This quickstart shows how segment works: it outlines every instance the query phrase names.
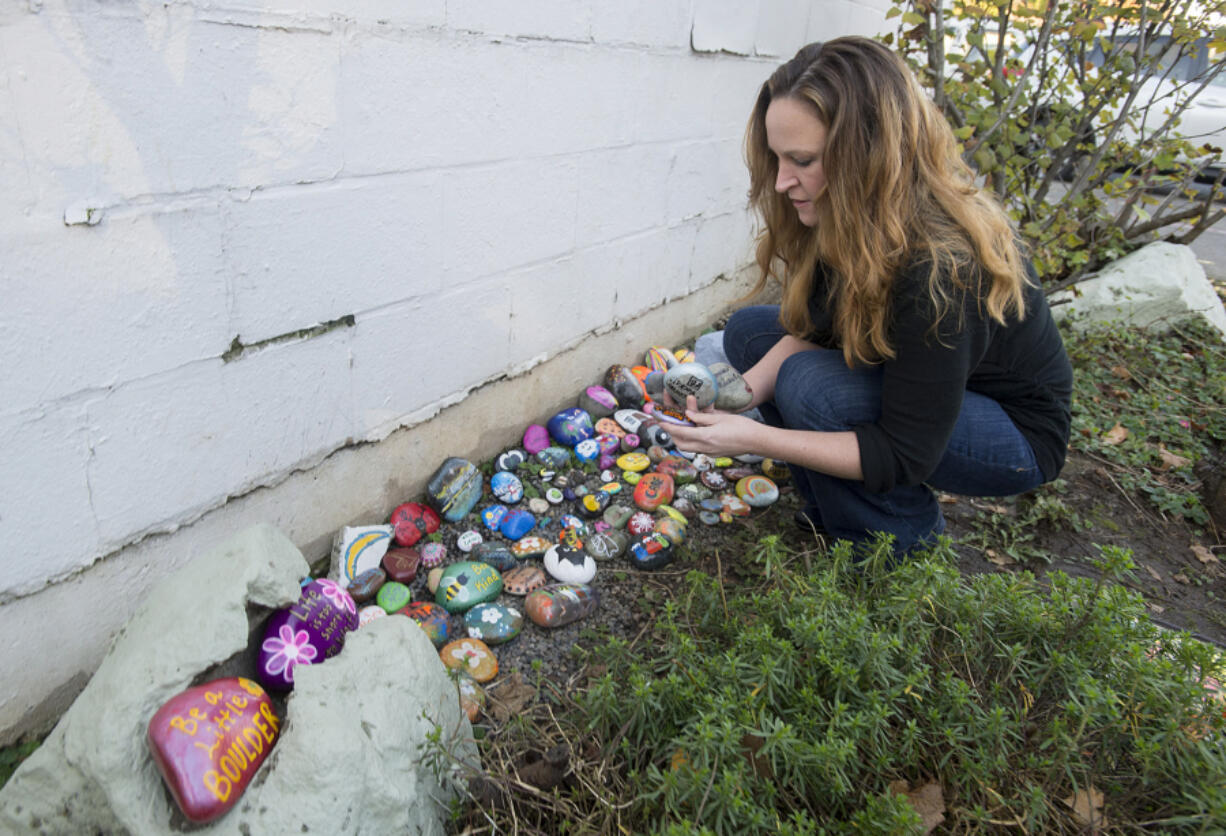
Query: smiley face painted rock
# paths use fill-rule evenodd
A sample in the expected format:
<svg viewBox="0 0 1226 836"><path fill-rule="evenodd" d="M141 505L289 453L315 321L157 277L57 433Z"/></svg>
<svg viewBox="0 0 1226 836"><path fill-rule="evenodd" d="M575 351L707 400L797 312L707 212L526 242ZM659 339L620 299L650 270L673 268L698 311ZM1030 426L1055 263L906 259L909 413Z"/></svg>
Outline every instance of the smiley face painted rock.
<svg viewBox="0 0 1226 836"><path fill-rule="evenodd" d="M636 486L633 496L633 500L636 506L645 511L652 512L661 506L671 501L674 493L674 484L672 478L666 474L656 472L652 472L644 475Z"/></svg>

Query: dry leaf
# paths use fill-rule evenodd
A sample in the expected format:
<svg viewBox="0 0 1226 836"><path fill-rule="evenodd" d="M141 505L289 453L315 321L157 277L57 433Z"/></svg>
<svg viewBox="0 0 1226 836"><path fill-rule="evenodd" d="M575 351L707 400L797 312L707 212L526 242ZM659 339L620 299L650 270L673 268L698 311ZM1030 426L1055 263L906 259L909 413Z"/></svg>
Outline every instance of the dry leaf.
<svg viewBox="0 0 1226 836"><path fill-rule="evenodd" d="M1173 579L1183 584L1189 584L1190 582L1189 578L1184 573L1180 572L1172 575Z"/></svg>
<svg viewBox="0 0 1226 836"><path fill-rule="evenodd" d="M1202 563L1207 565L1219 563L1219 559L1212 552L1209 548L1198 544L1192 544L1191 548L1198 560Z"/></svg>
<svg viewBox="0 0 1226 836"><path fill-rule="evenodd" d="M1159 443L1158 448L1159 456L1161 463L1161 469L1166 470L1180 468L1191 465L1192 461L1189 459L1170 452L1166 449L1164 444Z"/></svg>
<svg viewBox="0 0 1226 836"><path fill-rule="evenodd" d="M1116 365L1110 369L1111 373L1122 380L1132 380L1132 375L1126 367L1122 365Z"/></svg>
<svg viewBox="0 0 1226 836"><path fill-rule="evenodd" d="M1148 572L1154 580L1158 582L1162 582L1162 577L1152 566L1146 565L1145 567Z"/></svg>
<svg viewBox="0 0 1226 836"><path fill-rule="evenodd" d="M1160 605L1147 601L1145 603L1148 608L1157 614L1162 614L1166 608Z"/></svg>
<svg viewBox="0 0 1226 836"><path fill-rule="evenodd" d="M1008 515L1012 512L1009 507L999 504L978 504L978 507L993 513L1001 515Z"/></svg>
<svg viewBox="0 0 1226 836"><path fill-rule="evenodd" d="M774 772L768 757L757 754L765 743L765 739L755 734L745 733L741 739L742 753L757 776L768 781L774 781Z"/></svg>
<svg viewBox="0 0 1226 836"><path fill-rule="evenodd" d="M947 504L956 504L959 500L957 496L955 495L945 493L938 494L938 503Z"/></svg>
<svg viewBox="0 0 1226 836"><path fill-rule="evenodd" d="M1102 439L1105 444L1114 445L1121 443L1129 437L1129 433L1128 429L1118 422L1103 435Z"/></svg>
<svg viewBox="0 0 1226 836"><path fill-rule="evenodd" d="M943 798L943 789L939 783L930 781L922 786L912 790L908 788L908 782L901 780L897 780L890 783L889 788L897 794L905 796L921 818L923 824L925 836L930 833L945 820L945 812L946 808Z"/></svg>
<svg viewBox="0 0 1226 836"><path fill-rule="evenodd" d="M1102 811L1104 799L1102 793L1091 785L1085 789L1081 789L1062 801L1072 809L1075 818L1081 825L1089 825L1092 832L1097 832L1097 828L1106 828L1107 820Z"/></svg>
<svg viewBox="0 0 1226 836"><path fill-rule="evenodd" d="M989 548L985 552L989 561L998 566L1005 567L1015 565L1016 561L1011 557L1007 555L1003 555L994 550Z"/></svg>
<svg viewBox="0 0 1226 836"><path fill-rule="evenodd" d="M493 688L487 691L488 702L487 711L499 724L506 723L511 717L519 714L535 699L536 689L531 685L523 682L521 675L517 672L497 687L496 692Z"/></svg>

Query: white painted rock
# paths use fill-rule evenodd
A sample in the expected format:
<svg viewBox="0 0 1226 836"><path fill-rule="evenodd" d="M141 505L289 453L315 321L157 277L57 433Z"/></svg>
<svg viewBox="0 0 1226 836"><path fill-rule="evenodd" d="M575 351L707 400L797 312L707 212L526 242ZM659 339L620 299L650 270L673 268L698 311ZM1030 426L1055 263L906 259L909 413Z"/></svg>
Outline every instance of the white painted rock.
<svg viewBox="0 0 1226 836"><path fill-rule="evenodd" d="M1164 242L1155 242L1104 267L1096 277L1077 285L1080 297L1067 290L1051 297L1053 315L1059 320L1076 311L1074 324L1122 321L1130 325L1165 330L1173 323L1199 317L1211 324L1226 337L1226 310L1190 247Z"/></svg>
<svg viewBox="0 0 1226 836"><path fill-rule="evenodd" d="M379 567L392 542L393 525L371 525L369 526L344 527L337 534L334 540L328 577L338 583L342 589L347 589L354 579L366 571Z"/></svg>
<svg viewBox="0 0 1226 836"><path fill-rule="evenodd" d="M596 563L592 556L582 549L560 544L552 547L544 556L543 565L547 572L558 581L569 584L586 584L594 578L597 568Z"/></svg>

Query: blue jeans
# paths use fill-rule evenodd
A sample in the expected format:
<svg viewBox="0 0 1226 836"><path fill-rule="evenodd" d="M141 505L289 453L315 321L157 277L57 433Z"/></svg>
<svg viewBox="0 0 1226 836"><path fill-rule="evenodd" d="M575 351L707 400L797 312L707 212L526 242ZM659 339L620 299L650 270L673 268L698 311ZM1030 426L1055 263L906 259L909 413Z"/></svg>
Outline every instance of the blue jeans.
<svg viewBox="0 0 1226 836"><path fill-rule="evenodd" d="M1031 490L1045 481L1028 442L999 405L989 397L968 391L943 458L925 485L897 486L886 493L867 492L862 481L842 479L790 464L797 490L832 537L867 544L879 530L894 535L897 555L932 542L944 529L944 518L931 488L971 496L1007 496ZM848 368L840 351L817 349L798 353L785 360L777 375L773 400L759 406L764 419L770 425L802 430L843 431L878 420L881 413L882 366ZM743 373L759 361L787 332L780 324L778 306L755 306L735 312L725 328L723 344L731 366Z"/></svg>

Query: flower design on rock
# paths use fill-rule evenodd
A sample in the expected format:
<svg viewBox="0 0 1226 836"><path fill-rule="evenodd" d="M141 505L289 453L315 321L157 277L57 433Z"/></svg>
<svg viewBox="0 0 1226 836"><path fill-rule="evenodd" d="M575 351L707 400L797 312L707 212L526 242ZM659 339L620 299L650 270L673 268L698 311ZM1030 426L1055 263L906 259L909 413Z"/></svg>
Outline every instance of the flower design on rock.
<svg viewBox="0 0 1226 836"><path fill-rule="evenodd" d="M352 613L356 613L356 606L350 594L335 582L327 579L321 579L317 581L321 594L339 609Z"/></svg>
<svg viewBox="0 0 1226 836"><path fill-rule="evenodd" d="M307 631L303 630L294 631L288 624L280 627L278 637L266 638L262 645L263 650L272 654L267 663L267 671L273 675L281 675L288 681L293 682L293 670L295 666L311 664L318 654L318 650L310 644Z"/></svg>
<svg viewBox="0 0 1226 836"><path fill-rule="evenodd" d="M460 646L451 650L451 655L462 662L467 661L469 667L476 668L480 663L483 656L485 655L481 648L468 642L461 642Z"/></svg>
<svg viewBox="0 0 1226 836"><path fill-rule="evenodd" d="M477 627L470 627L468 631L470 637L477 639L483 639L484 637L481 629Z"/></svg>
<svg viewBox="0 0 1226 836"><path fill-rule="evenodd" d="M497 609L491 608L485 608L481 614L481 620L486 623L494 624L499 622L501 619L501 614Z"/></svg>

